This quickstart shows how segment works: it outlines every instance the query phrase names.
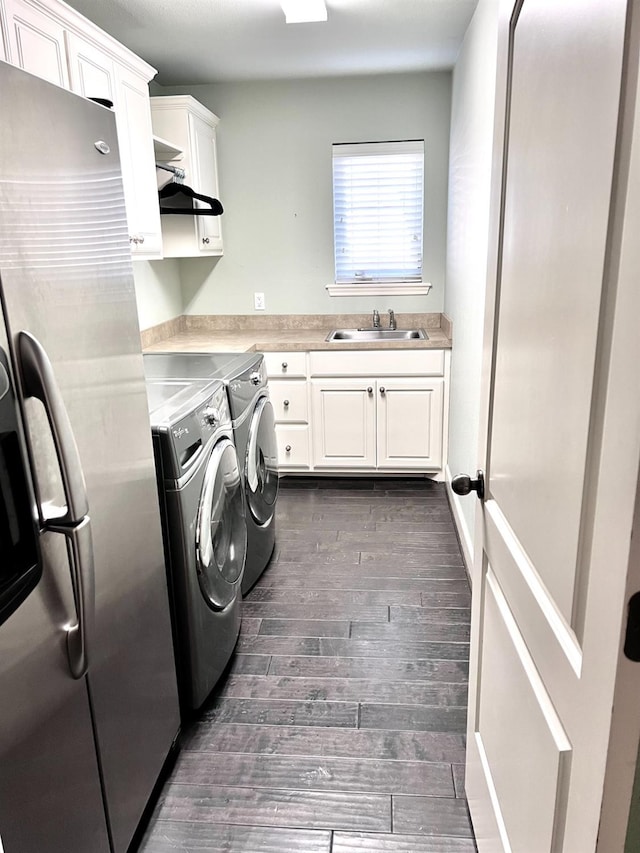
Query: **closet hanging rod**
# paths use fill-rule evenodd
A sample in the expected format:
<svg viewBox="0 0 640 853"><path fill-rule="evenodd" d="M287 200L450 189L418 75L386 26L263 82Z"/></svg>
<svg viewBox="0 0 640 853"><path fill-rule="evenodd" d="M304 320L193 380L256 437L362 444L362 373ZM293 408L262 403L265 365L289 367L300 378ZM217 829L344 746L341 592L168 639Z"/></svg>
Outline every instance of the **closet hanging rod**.
<svg viewBox="0 0 640 853"><path fill-rule="evenodd" d="M168 165L162 164L156 162L156 168L172 173L176 177L182 180L184 179L186 175L185 170L181 168Z"/></svg>

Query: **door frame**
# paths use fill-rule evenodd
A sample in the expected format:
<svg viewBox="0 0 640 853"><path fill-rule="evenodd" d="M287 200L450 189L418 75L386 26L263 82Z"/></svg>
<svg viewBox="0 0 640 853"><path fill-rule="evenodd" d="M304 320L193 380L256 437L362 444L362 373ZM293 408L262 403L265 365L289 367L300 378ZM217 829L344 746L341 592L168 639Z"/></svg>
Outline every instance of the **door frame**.
<svg viewBox="0 0 640 853"><path fill-rule="evenodd" d="M597 475L598 494L603 496L604 525L607 511L617 536L615 564L627 566L624 575L608 579L616 588L616 604L607 609L610 627L618 635L618 656L615 674L615 689L596 850L603 853L623 850L626 833L640 737L640 667L624 657L622 650L626 625L626 604L630 595L640 589L640 543L631 539L632 529L640 530L640 384L637 380L640 351L637 319L640 315L640 192L640 100L638 90L640 35L640 3L628 0L625 62L605 276L616 284L608 288L601 315L607 347L600 360L594 393L603 409L605 426L608 412L626 410L626 423L638 425L637 431L603 431ZM511 19L525 0L501 0L499 12L487 275L483 340L481 393L479 412L478 467L486 470L490 440L488 427L492 406L492 381L497 339L497 310L498 284L501 272L501 225L503 217L503 185L506 174L505 149L508 129L511 32ZM503 849L499 841L503 829L486 810L476 811L474 822L480 853ZM484 518L482 502L476 501L474 529L474 561L471 570L473 588L481 591L484 568ZM477 672L482 603L480 594L473 595L470 673ZM469 694L469 720L473 720L477 703L476 686L472 679ZM597 583L588 597L598 599ZM602 549L606 543L595 540L592 547ZM496 844L481 844L486 839L496 839ZM610 511L615 503L617 510L615 517ZM487 798L495 794L487 789Z"/></svg>

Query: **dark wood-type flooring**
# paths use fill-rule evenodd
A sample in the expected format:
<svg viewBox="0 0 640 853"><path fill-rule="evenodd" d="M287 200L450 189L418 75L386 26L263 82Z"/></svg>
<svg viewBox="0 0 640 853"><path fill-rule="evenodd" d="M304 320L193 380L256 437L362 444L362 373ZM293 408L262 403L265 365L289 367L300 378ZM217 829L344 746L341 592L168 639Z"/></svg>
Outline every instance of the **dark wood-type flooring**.
<svg viewBox="0 0 640 853"><path fill-rule="evenodd" d="M421 480L283 480L278 508L278 542L272 562L244 603L242 631L229 673L186 736L175 769L163 790L141 850L147 853L222 851L241 853L471 853L476 850L463 789L467 689L470 593L443 486Z"/></svg>

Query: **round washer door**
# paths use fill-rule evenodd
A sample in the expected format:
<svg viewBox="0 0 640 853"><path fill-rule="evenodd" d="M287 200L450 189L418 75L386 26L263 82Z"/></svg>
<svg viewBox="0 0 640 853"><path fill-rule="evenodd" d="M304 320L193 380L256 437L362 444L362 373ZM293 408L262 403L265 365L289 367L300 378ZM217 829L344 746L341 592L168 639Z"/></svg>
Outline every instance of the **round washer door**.
<svg viewBox="0 0 640 853"><path fill-rule="evenodd" d="M235 448L230 438L224 438L216 444L207 463L198 513L196 532L197 576L202 593L209 606L216 610L221 610L229 604L235 596L245 563L247 544L247 535L240 474Z"/></svg>
<svg viewBox="0 0 640 853"><path fill-rule="evenodd" d="M271 403L267 397L262 397L257 404L250 425L247 445L246 468L246 491L247 503L252 516L258 524L263 525L269 522L273 515L278 489L278 472L277 449L274 412Z"/></svg>

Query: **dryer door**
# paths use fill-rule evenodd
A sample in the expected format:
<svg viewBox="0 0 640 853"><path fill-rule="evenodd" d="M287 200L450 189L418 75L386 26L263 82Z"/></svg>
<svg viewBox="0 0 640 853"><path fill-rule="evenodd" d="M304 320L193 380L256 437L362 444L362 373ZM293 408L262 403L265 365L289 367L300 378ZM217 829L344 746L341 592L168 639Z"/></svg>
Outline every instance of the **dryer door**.
<svg viewBox="0 0 640 853"><path fill-rule="evenodd" d="M274 411L268 397L262 397L257 403L250 426L247 444L246 469L246 495L250 513L259 525L266 525L273 517L278 488L278 466Z"/></svg>
<svg viewBox="0 0 640 853"><path fill-rule="evenodd" d="M209 606L216 610L221 610L231 602L236 594L245 563L247 544L247 536L240 475L235 448L230 438L224 438L215 445L207 464L198 514L196 534L197 570L200 588Z"/></svg>

